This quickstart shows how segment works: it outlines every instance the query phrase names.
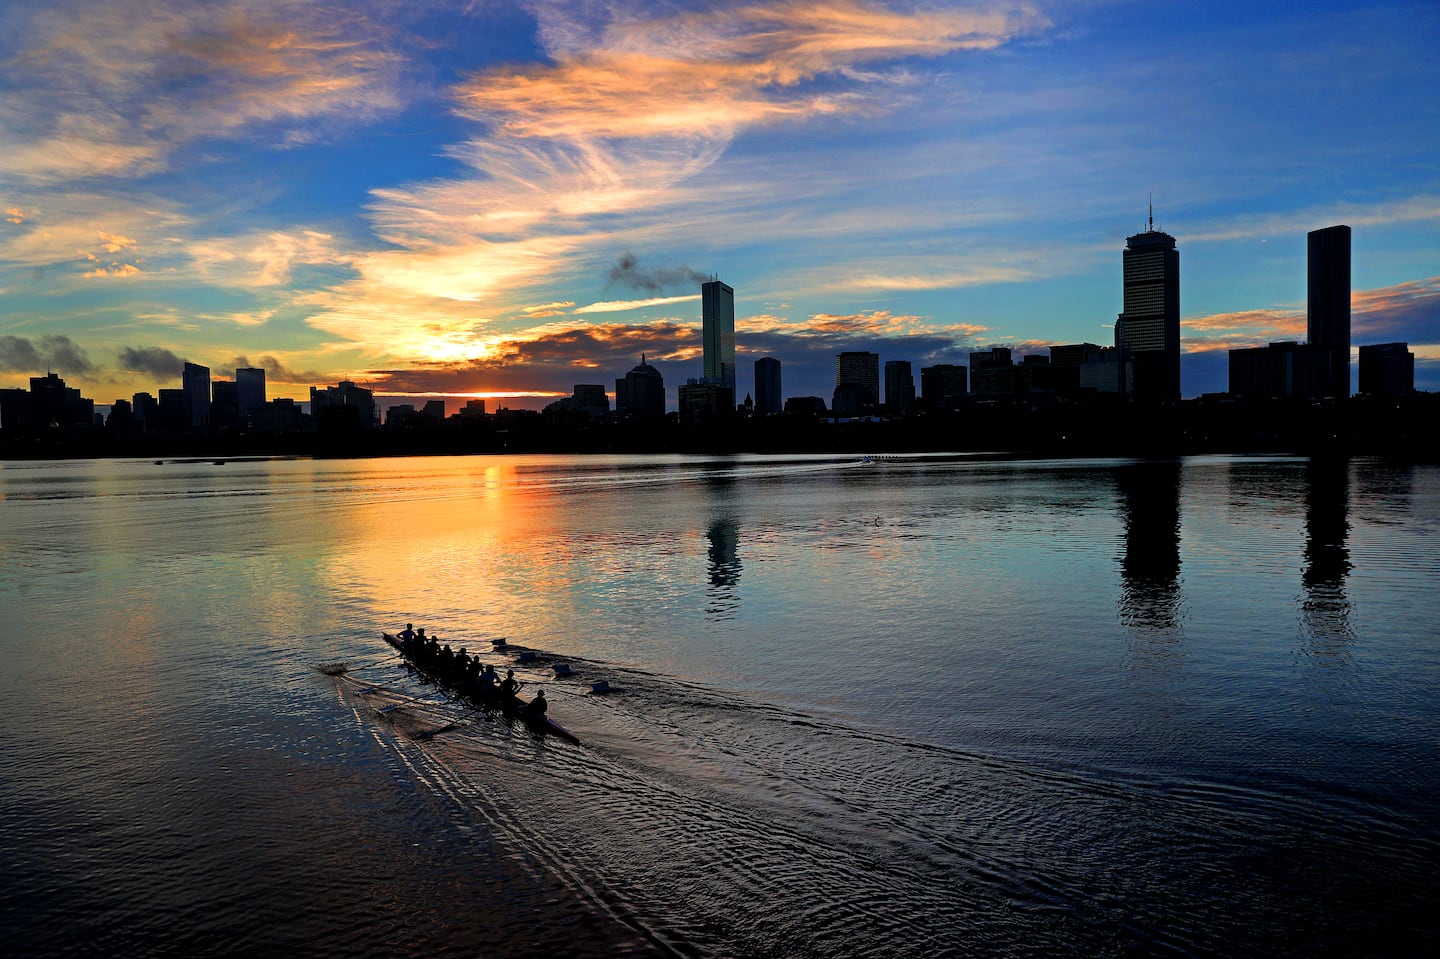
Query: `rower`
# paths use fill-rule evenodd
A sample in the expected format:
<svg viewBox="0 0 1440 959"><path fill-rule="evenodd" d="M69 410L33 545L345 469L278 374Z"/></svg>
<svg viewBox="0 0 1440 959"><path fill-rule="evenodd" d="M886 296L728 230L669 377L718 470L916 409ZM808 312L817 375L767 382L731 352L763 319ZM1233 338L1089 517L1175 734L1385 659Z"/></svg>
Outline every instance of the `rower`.
<svg viewBox="0 0 1440 959"><path fill-rule="evenodd" d="M548 707L547 701L545 699L543 690L538 690L528 707L527 713L537 718L544 716Z"/></svg>
<svg viewBox="0 0 1440 959"><path fill-rule="evenodd" d="M506 678L500 682L499 687L501 693L507 696L515 696L521 686L520 682L515 679L513 670L507 670Z"/></svg>
<svg viewBox="0 0 1440 959"><path fill-rule="evenodd" d="M407 622L405 629L398 634L398 638L407 645L415 638L415 632L412 624Z"/></svg>
<svg viewBox="0 0 1440 959"><path fill-rule="evenodd" d="M493 665L485 665L478 678L478 682L482 690L492 692L497 688L498 678Z"/></svg>

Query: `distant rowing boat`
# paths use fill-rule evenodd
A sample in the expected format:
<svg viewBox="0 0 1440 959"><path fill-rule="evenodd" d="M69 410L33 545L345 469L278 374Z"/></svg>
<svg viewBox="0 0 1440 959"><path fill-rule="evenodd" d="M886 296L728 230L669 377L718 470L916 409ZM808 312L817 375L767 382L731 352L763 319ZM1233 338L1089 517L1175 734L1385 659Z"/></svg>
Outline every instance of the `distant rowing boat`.
<svg viewBox="0 0 1440 959"><path fill-rule="evenodd" d="M508 715L525 721L532 729L557 736L573 743L579 743L579 739L560 724L544 714L537 715L531 712L529 703L517 695L506 695L497 689L472 683L457 684L417 661L405 643L396 636L387 632L382 632L383 639L401 654L412 668L428 680L450 691L472 706L487 709L498 709Z"/></svg>

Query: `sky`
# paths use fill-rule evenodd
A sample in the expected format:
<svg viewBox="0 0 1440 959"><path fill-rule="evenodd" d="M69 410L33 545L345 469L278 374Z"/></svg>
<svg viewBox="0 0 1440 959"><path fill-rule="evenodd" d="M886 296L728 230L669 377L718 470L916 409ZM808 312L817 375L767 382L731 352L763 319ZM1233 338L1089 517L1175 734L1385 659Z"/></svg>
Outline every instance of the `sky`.
<svg viewBox="0 0 1440 959"><path fill-rule="evenodd" d="M868 349L920 369L999 344L1029 354L1058 343L1113 343L1125 237L1146 228L1149 211L1180 248L1183 395L1225 390L1228 349L1305 338L1306 232L1344 222L1352 227L1352 344L1406 341L1416 356L1416 388L1440 391L1440 3L1119 2L955 3L812 0L697 3L662 0L374 0L333 6L287 0L8 0L0 10L0 388L53 370L97 402L178 386L184 360L229 379L238 366L264 367L272 399L351 379L387 397L485 398L489 407L538 408L584 383L613 384L645 356L674 388L701 373L699 281L715 275L735 289L739 394L752 389L754 358L781 359L785 395L831 396L837 352Z"/></svg>

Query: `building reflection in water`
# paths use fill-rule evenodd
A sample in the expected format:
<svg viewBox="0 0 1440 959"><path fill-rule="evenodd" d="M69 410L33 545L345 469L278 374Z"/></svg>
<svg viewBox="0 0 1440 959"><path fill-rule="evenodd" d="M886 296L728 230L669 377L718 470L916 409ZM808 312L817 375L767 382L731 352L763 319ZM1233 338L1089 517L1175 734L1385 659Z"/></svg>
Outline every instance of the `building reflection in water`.
<svg viewBox="0 0 1440 959"><path fill-rule="evenodd" d="M1119 468L1116 474L1124 525L1124 548L1120 560L1122 581L1118 612L1120 621L1127 626L1150 631L1169 631L1178 627L1183 597L1180 582L1180 487L1182 466L1179 462L1145 462Z"/></svg>
<svg viewBox="0 0 1440 959"><path fill-rule="evenodd" d="M1351 567L1348 546L1350 527L1348 514L1350 474L1349 461L1343 458L1314 458L1306 467L1304 497L1305 525L1304 568L1302 574L1303 596L1300 603L1302 627L1314 653L1323 656L1340 655L1353 637L1351 621L1352 607L1346 592L1346 583Z"/></svg>
<svg viewBox="0 0 1440 959"><path fill-rule="evenodd" d="M707 617L717 622L733 618L740 605L738 588L742 566L739 556L739 526L732 513L729 500L732 495L733 481L727 476L713 476L707 480L707 487L711 495L714 512L707 532L708 546L708 580L706 610Z"/></svg>

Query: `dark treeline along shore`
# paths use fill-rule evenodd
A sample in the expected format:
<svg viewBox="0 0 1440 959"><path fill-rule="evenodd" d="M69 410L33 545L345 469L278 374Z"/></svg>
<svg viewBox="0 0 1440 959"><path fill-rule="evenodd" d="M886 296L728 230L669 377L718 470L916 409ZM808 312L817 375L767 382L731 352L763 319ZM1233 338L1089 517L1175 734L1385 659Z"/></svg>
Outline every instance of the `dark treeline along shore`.
<svg viewBox="0 0 1440 959"><path fill-rule="evenodd" d="M1440 461L1440 394L1414 393L1404 397L1355 396L1344 401L1231 401L1208 397L1166 406L1145 407L1106 397L1064 402L1011 399L972 403L957 411L927 411L897 418L852 418L788 413L767 417L655 418L591 417L572 411L499 410L492 415L428 423L418 418L410 428L362 430L346 424L321 421L314 429L290 432L133 433L94 426L0 431L0 458L135 457L143 458L277 456L347 457L508 453L740 453L827 452L884 453L950 451L1053 456L1182 455L1210 453L1275 453L1385 455L1426 462Z"/></svg>

